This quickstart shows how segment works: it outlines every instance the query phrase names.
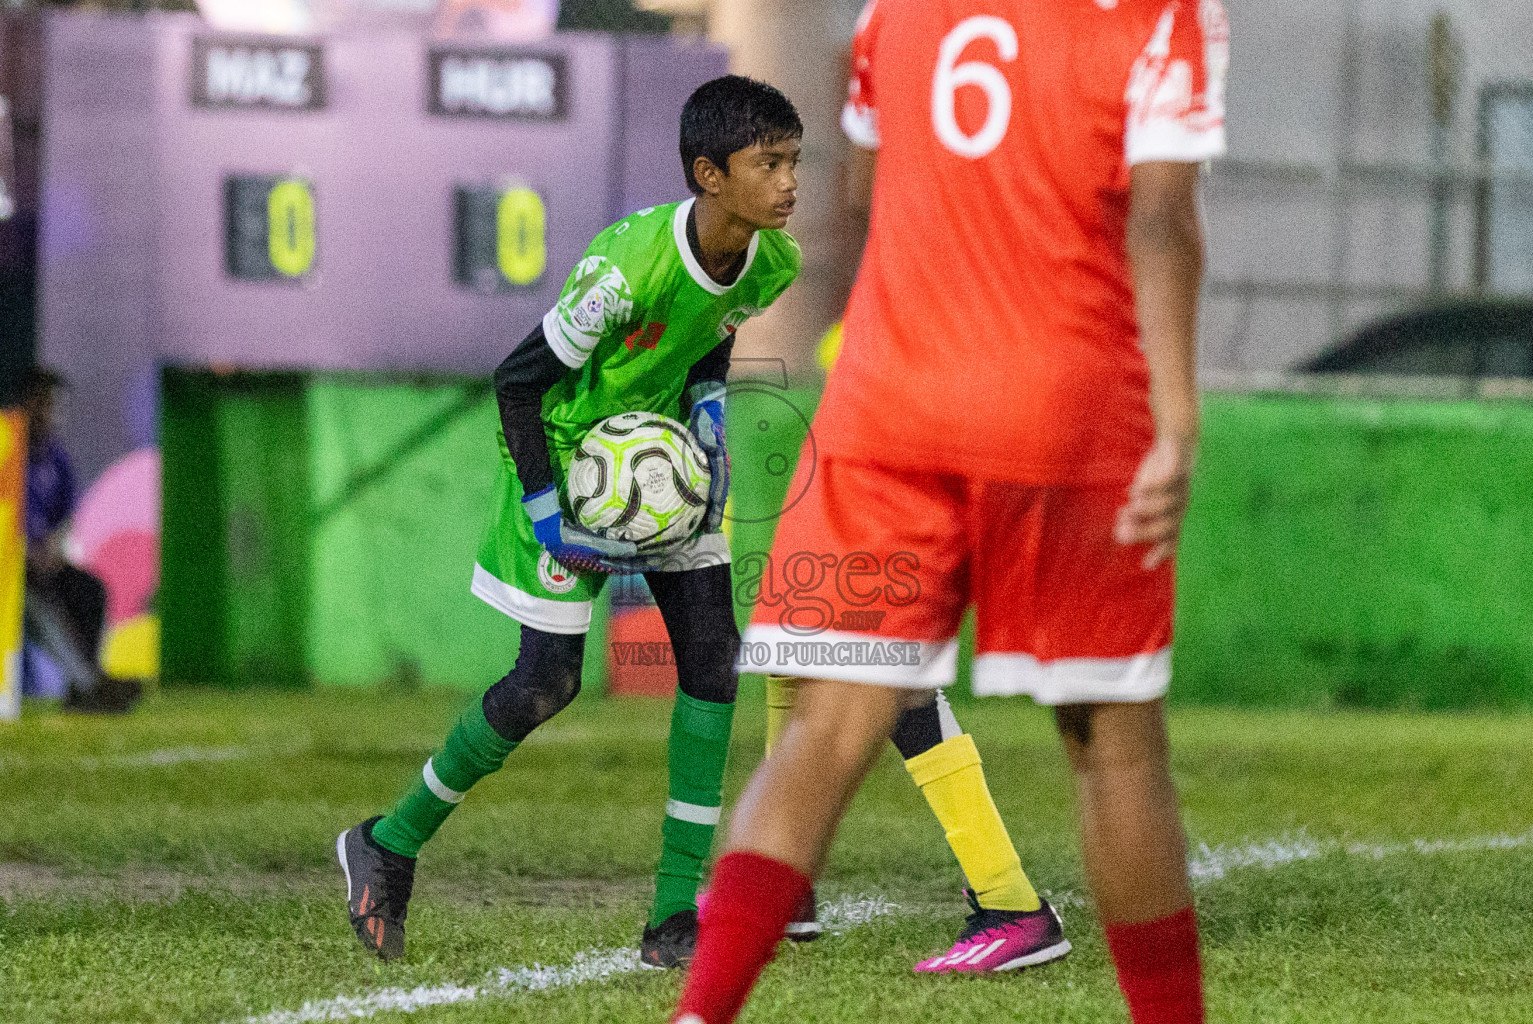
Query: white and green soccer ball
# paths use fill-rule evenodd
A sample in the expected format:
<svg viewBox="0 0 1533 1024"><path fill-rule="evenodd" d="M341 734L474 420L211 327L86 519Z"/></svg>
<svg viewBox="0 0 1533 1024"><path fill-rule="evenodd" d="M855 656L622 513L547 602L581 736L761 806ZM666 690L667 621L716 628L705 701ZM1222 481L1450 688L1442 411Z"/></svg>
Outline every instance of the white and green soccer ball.
<svg viewBox="0 0 1533 1024"><path fill-rule="evenodd" d="M585 435L568 469L565 489L571 509L581 526L610 539L634 542L642 551L664 549L694 536L705 515L710 479L706 455L685 425L660 414L630 411L601 421Z"/></svg>

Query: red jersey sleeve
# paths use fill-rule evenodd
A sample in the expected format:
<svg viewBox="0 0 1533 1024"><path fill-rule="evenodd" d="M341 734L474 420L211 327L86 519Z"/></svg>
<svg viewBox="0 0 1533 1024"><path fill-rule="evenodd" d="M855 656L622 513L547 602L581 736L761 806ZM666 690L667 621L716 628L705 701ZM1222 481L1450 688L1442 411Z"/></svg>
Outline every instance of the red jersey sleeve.
<svg viewBox="0 0 1533 1024"><path fill-rule="evenodd" d="M880 145L877 110L872 75L872 56L879 23L879 0L869 0L859 18L852 45L852 64L848 99L842 111L841 124L844 133L855 145L875 151Z"/></svg>
<svg viewBox="0 0 1533 1024"><path fill-rule="evenodd" d="M1226 149L1224 122L1224 92L1229 60L1229 25L1221 0L1175 0L1164 7L1149 39L1133 65L1126 92L1127 114L1124 157L1129 165L1150 161L1198 162L1223 155Z"/></svg>

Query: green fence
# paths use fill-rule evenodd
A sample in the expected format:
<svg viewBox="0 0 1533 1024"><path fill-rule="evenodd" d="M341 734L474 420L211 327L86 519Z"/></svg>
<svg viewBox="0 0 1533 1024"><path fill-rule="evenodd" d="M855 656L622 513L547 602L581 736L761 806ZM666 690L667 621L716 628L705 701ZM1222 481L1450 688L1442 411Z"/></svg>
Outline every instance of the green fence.
<svg viewBox="0 0 1533 1024"><path fill-rule="evenodd" d="M222 376L167 372L162 397L163 512L162 575L159 603L166 642L162 643L162 676L167 680L257 685L302 685L308 680L304 650L309 605L309 436L303 379L293 375Z"/></svg>
<svg viewBox="0 0 1533 1024"><path fill-rule="evenodd" d="M1180 701L1232 704L1449 708L1533 705L1533 405L1513 401L1488 403L1221 395L1206 398L1203 447L1181 556L1174 691Z"/></svg>
<svg viewBox="0 0 1533 1024"><path fill-rule="evenodd" d="M165 530L162 587L164 670L167 680L242 685L360 684L387 681L481 687L508 671L516 652L516 631L505 618L468 594L468 585L493 482L495 412L487 388L477 381L384 379L343 375L216 375L168 370L164 390Z"/></svg>
<svg viewBox="0 0 1533 1024"><path fill-rule="evenodd" d="M1175 698L1184 703L1448 708L1533 705L1533 404L1212 395L1206 399L1204 444L1180 567ZM515 655L515 627L467 593L469 576L490 500L494 461L494 404L483 382L440 378L405 380L328 374L240 376L169 372L165 392L164 660L167 679L232 685L418 683L483 687L506 671ZM765 551L815 404L816 392L746 382L732 391L729 429L734 468L732 543L737 553ZM588 683L598 684L605 661L598 635L587 659Z"/></svg>

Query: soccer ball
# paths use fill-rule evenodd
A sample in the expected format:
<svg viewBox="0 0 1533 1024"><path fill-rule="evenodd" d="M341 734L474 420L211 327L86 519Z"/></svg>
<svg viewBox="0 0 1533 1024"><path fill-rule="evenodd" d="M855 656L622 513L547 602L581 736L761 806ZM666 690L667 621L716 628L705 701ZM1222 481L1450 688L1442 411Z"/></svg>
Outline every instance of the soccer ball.
<svg viewBox="0 0 1533 1024"><path fill-rule="evenodd" d="M633 411L604 419L587 433L576 452L567 472L566 490L571 509L581 526L608 538L633 542L643 550L663 549L694 536L704 517L711 477L705 453L685 426L663 415Z"/></svg>

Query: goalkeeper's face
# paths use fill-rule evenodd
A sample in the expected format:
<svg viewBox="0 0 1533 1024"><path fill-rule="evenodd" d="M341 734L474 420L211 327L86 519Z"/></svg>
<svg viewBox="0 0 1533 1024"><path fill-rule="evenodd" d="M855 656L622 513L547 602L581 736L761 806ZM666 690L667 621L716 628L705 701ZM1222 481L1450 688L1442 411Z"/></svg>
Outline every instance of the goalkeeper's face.
<svg viewBox="0 0 1533 1024"><path fill-rule="evenodd" d="M757 229L780 229L785 227L794 209L798 184L796 174L802 144L796 137L773 142L758 143L730 154L727 174L716 176L717 199L726 210Z"/></svg>

